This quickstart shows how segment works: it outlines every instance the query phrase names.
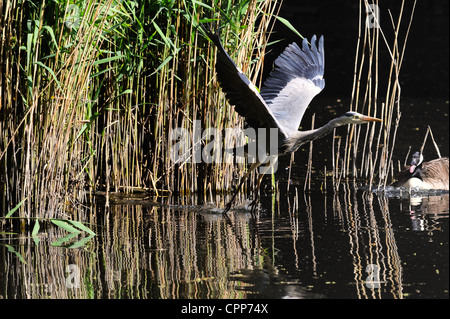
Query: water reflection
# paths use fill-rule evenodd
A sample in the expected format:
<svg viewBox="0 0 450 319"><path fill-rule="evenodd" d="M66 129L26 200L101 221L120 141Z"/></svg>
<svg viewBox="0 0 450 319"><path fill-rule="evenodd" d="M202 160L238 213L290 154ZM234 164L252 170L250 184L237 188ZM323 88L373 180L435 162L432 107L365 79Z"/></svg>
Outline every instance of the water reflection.
<svg viewBox="0 0 450 319"><path fill-rule="evenodd" d="M110 208L98 205L84 215L91 218L88 222L97 225L96 236L83 247L71 249L51 246L51 243L65 235L64 230L48 225L36 243L28 233L17 235L2 235L0 242L1 258L0 296L4 298L147 298L155 299L184 298L373 298L448 297L448 195L424 198L419 205L359 190L345 186L338 195L317 193L304 194L303 189L292 188L290 193L280 192L271 196L263 196L260 214L255 220L245 209L232 212L228 221L215 209L202 209L188 199L156 198L112 199Z"/></svg>
<svg viewBox="0 0 450 319"><path fill-rule="evenodd" d="M410 216L412 229L416 231L423 231L432 232L435 230L441 230L441 224L449 217L449 194L441 196L415 197L411 198L402 204L402 210L409 212Z"/></svg>

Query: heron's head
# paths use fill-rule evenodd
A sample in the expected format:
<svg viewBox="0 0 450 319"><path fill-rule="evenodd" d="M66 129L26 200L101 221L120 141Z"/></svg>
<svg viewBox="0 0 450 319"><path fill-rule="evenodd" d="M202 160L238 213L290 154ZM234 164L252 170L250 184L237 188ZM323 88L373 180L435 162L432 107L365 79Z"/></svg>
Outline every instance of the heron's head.
<svg viewBox="0 0 450 319"><path fill-rule="evenodd" d="M415 152L412 156L412 157L410 165L410 173L413 173L417 167L421 165L423 161L423 155L419 152Z"/></svg>
<svg viewBox="0 0 450 319"><path fill-rule="evenodd" d="M356 112L351 111L347 112L343 115L340 118L348 124L362 124L372 122L382 122L382 120L380 119L364 115L357 112Z"/></svg>

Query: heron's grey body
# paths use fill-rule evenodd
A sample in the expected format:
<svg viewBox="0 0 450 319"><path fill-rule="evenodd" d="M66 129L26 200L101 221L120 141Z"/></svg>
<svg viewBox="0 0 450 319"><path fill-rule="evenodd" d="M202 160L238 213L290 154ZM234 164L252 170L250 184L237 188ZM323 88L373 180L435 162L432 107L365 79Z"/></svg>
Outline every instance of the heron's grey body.
<svg viewBox="0 0 450 319"><path fill-rule="evenodd" d="M217 76L221 87L230 103L240 115L244 117L247 124L254 128L278 129L278 156L294 152L303 144L322 137L338 126L349 124L359 124L381 120L363 115L356 112L348 112L317 129L306 131L299 131L298 129L306 109L314 97L321 92L325 85L324 74L324 65L325 61L323 36L319 37L318 45L316 36L311 37L311 45L304 37L301 48L295 43L290 44L275 61L275 67L261 89L260 93L242 71L233 61L222 46L219 35L204 27L204 31L218 48L216 66ZM268 157L263 155L256 163L252 165L248 173L242 178L240 183L225 211L229 210L240 187L251 171L261 165ZM263 175L261 175L257 185L258 189Z"/></svg>

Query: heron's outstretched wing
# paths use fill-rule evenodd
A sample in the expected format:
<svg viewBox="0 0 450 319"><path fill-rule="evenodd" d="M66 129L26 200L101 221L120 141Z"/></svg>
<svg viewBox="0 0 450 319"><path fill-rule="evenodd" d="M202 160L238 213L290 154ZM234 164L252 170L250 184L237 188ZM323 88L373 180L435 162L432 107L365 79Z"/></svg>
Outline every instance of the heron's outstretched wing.
<svg viewBox="0 0 450 319"><path fill-rule="evenodd" d="M244 117L248 125L254 128L279 128L279 133L287 137L286 133L280 125L276 118L256 88L226 52L221 43L218 32L214 33L206 26L202 25L203 29L208 36L218 48L216 66L217 77L221 87L231 105L234 105L237 112Z"/></svg>
<svg viewBox="0 0 450 319"><path fill-rule="evenodd" d="M301 50L295 42L288 46L285 50L275 61L275 67L261 89L261 95L271 110L277 120L286 133L290 135L298 130L302 118L306 109L311 101L325 86L325 82L323 78L324 70L324 51L323 36L320 37L318 47L316 45L316 36L311 37L311 47L304 37Z"/></svg>

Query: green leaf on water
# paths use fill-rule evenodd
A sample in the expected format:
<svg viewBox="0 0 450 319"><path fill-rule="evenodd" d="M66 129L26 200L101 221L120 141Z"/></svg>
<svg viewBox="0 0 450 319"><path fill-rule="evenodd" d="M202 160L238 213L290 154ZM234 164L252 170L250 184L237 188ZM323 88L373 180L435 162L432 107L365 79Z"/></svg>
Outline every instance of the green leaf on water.
<svg viewBox="0 0 450 319"><path fill-rule="evenodd" d="M5 244L4 246L9 250L7 251L14 253L22 263L27 264L23 256L18 252L13 248L15 247Z"/></svg>
<svg viewBox="0 0 450 319"><path fill-rule="evenodd" d="M33 241L34 241L36 246L39 245L40 239L37 235L40 229L40 225L38 219L36 219L35 222L32 232L31 236L32 236Z"/></svg>
<svg viewBox="0 0 450 319"><path fill-rule="evenodd" d="M59 247L63 246L63 244L78 236L78 233L71 233L51 243L51 246Z"/></svg>
<svg viewBox="0 0 450 319"><path fill-rule="evenodd" d="M38 246L40 242L40 240L39 236L35 235L32 235L32 238L36 246Z"/></svg>
<svg viewBox="0 0 450 319"><path fill-rule="evenodd" d="M38 235L37 234L39 231L40 227L38 219L36 219L35 222L32 232L32 236Z"/></svg>
<svg viewBox="0 0 450 319"><path fill-rule="evenodd" d="M95 235L90 235L90 236L83 238L82 239L71 244L65 247L68 248L77 248L85 246L87 242L89 242L94 236Z"/></svg>
<svg viewBox="0 0 450 319"><path fill-rule="evenodd" d="M82 223L77 221L68 221L69 223L78 228L92 235L96 235L96 233L94 232L89 228Z"/></svg>
<svg viewBox="0 0 450 319"><path fill-rule="evenodd" d="M5 217L5 218L9 218L13 213L19 209L27 198L24 199L12 209L11 209Z"/></svg>
<svg viewBox="0 0 450 319"><path fill-rule="evenodd" d="M61 220L54 219L50 219L52 220L50 221L59 227L69 232L77 234L81 231L72 226L69 222Z"/></svg>

